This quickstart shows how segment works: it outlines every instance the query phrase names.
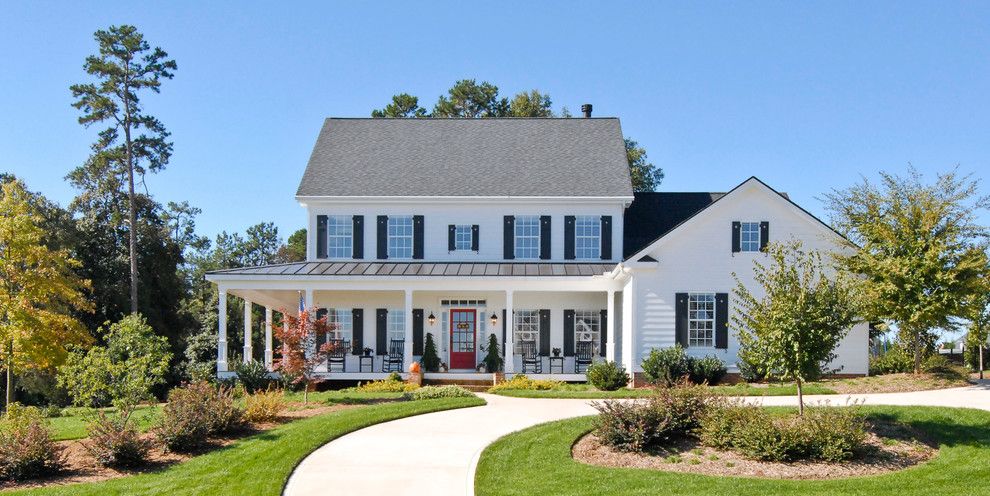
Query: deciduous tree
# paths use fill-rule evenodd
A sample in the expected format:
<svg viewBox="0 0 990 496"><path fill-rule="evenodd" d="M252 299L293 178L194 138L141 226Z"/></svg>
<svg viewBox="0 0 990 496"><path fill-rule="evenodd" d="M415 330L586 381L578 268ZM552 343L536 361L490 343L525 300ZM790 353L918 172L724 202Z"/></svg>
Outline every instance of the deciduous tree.
<svg viewBox="0 0 990 496"><path fill-rule="evenodd" d="M989 291L986 246L988 229L977 222L976 212L990 207L990 198L978 194L978 182L953 170L939 175L934 184L926 184L918 170L911 168L906 176L883 172L879 186L867 180L843 190L833 190L826 198L835 226L862 248L838 258L849 271L863 276L867 318L894 323L902 343L914 354L914 371L919 374L925 352L935 344L940 329L954 328L957 319L966 319L966 302Z"/></svg>
<svg viewBox="0 0 990 496"><path fill-rule="evenodd" d="M836 268L826 266L818 252L804 252L799 242L793 241L786 244L771 244L768 248L770 262L767 266L754 261L754 277L757 287L752 289L746 287L734 273L737 283L734 293L737 298L736 310L732 318L732 325L739 338L740 356L748 363L756 364L777 378L796 381L800 412L804 411L802 384L821 375L826 364L835 358L834 350L858 319L859 300L855 283L851 276Z"/></svg>
<svg viewBox="0 0 990 496"><path fill-rule="evenodd" d="M138 313L138 250L137 231L138 207L135 192L136 178L142 181L146 172L159 172L168 164L173 144L167 140L169 133L158 119L144 112L139 95L143 91L160 92L161 79L171 79L177 66L160 47L152 48L134 26L120 25L97 31L94 36L99 46L98 54L87 57L83 67L86 73L95 78L95 82L72 85L70 89L76 101L72 104L84 114L77 119L85 126L107 123L93 147L93 154L85 167L100 169L104 175L115 177L119 186L126 184L128 198L127 207L128 245L130 268L130 313Z"/></svg>
<svg viewBox="0 0 990 496"><path fill-rule="evenodd" d="M91 337L80 321L73 316L73 311L90 311L91 305L86 298L89 282L78 277L74 271L81 265L64 249L51 249L44 243L45 233L41 227L43 220L25 187L17 180L3 183L0 198L0 347L6 372L6 405L13 400L13 379L16 368L26 367L40 369L50 369L62 363L66 357L68 345L88 343Z"/></svg>
<svg viewBox="0 0 990 496"><path fill-rule="evenodd" d="M327 337L336 327L328 322L326 317L316 318L315 311L301 311L297 317L291 315L282 310L287 325L275 328L275 336L282 345L279 351L279 355L274 359L273 368L294 382L304 384L304 403L308 401L308 392L311 386L317 382L315 371L317 366L326 362L331 344L325 341Z"/></svg>

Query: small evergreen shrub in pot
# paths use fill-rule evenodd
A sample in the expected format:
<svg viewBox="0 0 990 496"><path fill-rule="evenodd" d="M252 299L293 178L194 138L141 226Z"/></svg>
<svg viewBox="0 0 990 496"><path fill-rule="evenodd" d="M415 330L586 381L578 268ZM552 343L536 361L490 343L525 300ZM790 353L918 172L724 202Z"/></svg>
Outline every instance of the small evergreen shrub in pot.
<svg viewBox="0 0 990 496"><path fill-rule="evenodd" d="M613 361L604 361L602 362L596 362L589 366L586 372L586 378L591 385L600 390L607 391L613 391L628 386L629 378L624 368Z"/></svg>
<svg viewBox="0 0 990 496"><path fill-rule="evenodd" d="M678 344L673 347L665 348L654 348L642 363L645 378L650 383L657 386L670 387L680 382L684 377L689 375L691 371L689 360L682 347Z"/></svg>
<svg viewBox="0 0 990 496"><path fill-rule="evenodd" d="M404 394L404 399L411 400L420 400L444 398L469 397L475 396L472 392L460 386L454 385L446 385L444 386L425 386L415 390Z"/></svg>
<svg viewBox="0 0 990 496"><path fill-rule="evenodd" d="M723 361L713 355L709 355L699 359L695 359L689 358L690 370L690 379L692 383L699 384L706 383L710 385L716 384L727 374L727 369Z"/></svg>
<svg viewBox="0 0 990 496"><path fill-rule="evenodd" d="M112 467L136 467L145 463L151 444L149 440L143 439L135 424L131 420L132 408L122 407L119 413L108 415L101 410L96 419L89 424L87 429L89 435L88 442L83 443L84 447L100 465Z"/></svg>
<svg viewBox="0 0 990 496"><path fill-rule="evenodd" d="M61 447L52 440L50 431L40 411L34 407L25 407L13 402L0 419L0 479L18 481L52 473L61 469L65 463Z"/></svg>

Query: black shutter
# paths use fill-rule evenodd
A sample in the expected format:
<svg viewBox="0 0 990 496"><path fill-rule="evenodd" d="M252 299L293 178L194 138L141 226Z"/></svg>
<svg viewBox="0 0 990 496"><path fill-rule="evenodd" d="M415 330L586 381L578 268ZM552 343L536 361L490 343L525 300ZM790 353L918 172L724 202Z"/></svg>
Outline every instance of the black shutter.
<svg viewBox="0 0 990 496"><path fill-rule="evenodd" d="M736 253L741 251L741 245L740 241L741 235L741 223L735 220L732 224L731 241L732 239L732 252Z"/></svg>
<svg viewBox="0 0 990 496"><path fill-rule="evenodd" d="M510 216L504 216L503 231L503 258L507 260L514 259L514 216Z"/></svg>
<svg viewBox="0 0 990 496"><path fill-rule="evenodd" d="M541 216L540 219L540 260L547 260L551 259L551 216Z"/></svg>
<svg viewBox="0 0 990 496"><path fill-rule="evenodd" d="M760 251L765 251L769 240L769 222L764 221L760 223Z"/></svg>
<svg viewBox="0 0 990 496"><path fill-rule="evenodd" d="M317 308L315 315L315 318L318 320L326 318L328 314L328 310L325 308ZM330 337L329 335L321 337L317 335L316 338L318 345L321 341L325 343L329 341Z"/></svg>
<svg viewBox="0 0 990 496"><path fill-rule="evenodd" d="M363 326L364 322L363 317L363 309L352 309L352 351L354 355L359 355L363 353Z"/></svg>
<svg viewBox="0 0 990 496"><path fill-rule="evenodd" d="M715 305L715 347L719 349L727 349L728 345L728 293L717 293Z"/></svg>
<svg viewBox="0 0 990 496"><path fill-rule="evenodd" d="M327 233L328 225L327 227L328 219L326 215L317 215L317 249L316 258L328 258L328 248L327 246L328 242Z"/></svg>
<svg viewBox="0 0 990 496"><path fill-rule="evenodd" d="M472 239L471 250L476 252L480 251L480 225L472 225Z"/></svg>
<svg viewBox="0 0 990 496"><path fill-rule="evenodd" d="M502 350L502 355L505 356L505 352L506 336L507 328L511 325L506 318L506 311L504 308L502 311L502 338L501 342Z"/></svg>
<svg viewBox="0 0 990 496"><path fill-rule="evenodd" d="M424 259L424 216L420 215L413 215L413 259Z"/></svg>
<svg viewBox="0 0 990 496"><path fill-rule="evenodd" d="M550 356L550 325L551 311L548 309L543 309L539 311L539 333L540 338L539 345L539 354L542 356Z"/></svg>
<svg viewBox="0 0 990 496"><path fill-rule="evenodd" d="M564 347L563 352L564 356L574 356L574 324L575 310L565 309L563 312L563 316L564 320L563 324L564 340L563 338Z"/></svg>
<svg viewBox="0 0 990 496"><path fill-rule="evenodd" d="M688 293L676 293L675 298L675 337L677 343L686 348L688 345Z"/></svg>
<svg viewBox="0 0 990 496"><path fill-rule="evenodd" d="M564 216L564 258L567 260L571 260L575 259L575 216Z"/></svg>
<svg viewBox="0 0 990 496"><path fill-rule="evenodd" d="M413 355L421 356L423 354L424 344L424 321L423 323L424 313L423 309L413 309L412 313L413 343Z"/></svg>
<svg viewBox="0 0 990 496"><path fill-rule="evenodd" d="M364 215L354 215L352 221L352 257L355 259L362 259L364 256Z"/></svg>
<svg viewBox="0 0 990 496"><path fill-rule="evenodd" d="M388 309L376 309L376 351L377 355L384 355L388 354L387 329Z"/></svg>
<svg viewBox="0 0 990 496"><path fill-rule="evenodd" d="M601 254L600 258L603 260L612 260L612 216L601 216Z"/></svg>
<svg viewBox="0 0 990 496"><path fill-rule="evenodd" d="M388 259L388 216L382 215L377 216L377 259Z"/></svg>
<svg viewBox="0 0 990 496"><path fill-rule="evenodd" d="M599 352L601 356L606 356L607 336L607 310L603 309L600 312L601 317L600 320L600 326L599 330L600 334L600 347Z"/></svg>
<svg viewBox="0 0 990 496"><path fill-rule="evenodd" d="M456 250L456 240L455 242L456 234L456 225L448 225L448 252L452 252Z"/></svg>

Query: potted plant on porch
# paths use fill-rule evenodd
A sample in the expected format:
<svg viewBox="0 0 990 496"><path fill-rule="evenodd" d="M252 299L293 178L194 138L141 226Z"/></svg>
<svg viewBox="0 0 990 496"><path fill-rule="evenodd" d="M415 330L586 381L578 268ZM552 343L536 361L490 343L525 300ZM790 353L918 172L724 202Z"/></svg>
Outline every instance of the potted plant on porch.
<svg viewBox="0 0 990 496"><path fill-rule="evenodd" d="M486 370L494 374L493 383L498 383L500 379L505 376L501 373L504 361L499 351L499 343L495 334L489 335L488 345L480 348L487 353L479 366L479 372L483 372Z"/></svg>

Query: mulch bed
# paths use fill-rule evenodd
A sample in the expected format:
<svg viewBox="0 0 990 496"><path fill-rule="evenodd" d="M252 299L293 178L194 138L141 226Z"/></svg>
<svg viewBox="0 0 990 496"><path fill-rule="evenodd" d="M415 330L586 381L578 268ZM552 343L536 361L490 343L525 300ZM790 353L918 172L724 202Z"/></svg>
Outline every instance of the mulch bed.
<svg viewBox="0 0 990 496"><path fill-rule="evenodd" d="M148 454L148 462L142 467L131 469L117 469L100 466L84 447L85 439L62 441L55 443L63 448L63 454L66 462L62 471L49 476L20 482L0 482L0 490L19 489L64 485L86 482L98 482L143 473L154 472L189 459L232 444L239 439L262 432L292 421L356 407L362 405L337 404L328 406L312 403L308 409L301 404L289 406L302 409L284 411L276 422L251 423L242 431L228 436L212 438L206 448L190 453L166 453L156 442ZM154 435L147 433L141 437L154 441Z"/></svg>
<svg viewBox="0 0 990 496"><path fill-rule="evenodd" d="M804 462L784 463L749 460L736 453L703 446L694 439L687 438L679 440L671 445L648 453L632 453L617 451L600 443L592 432L584 436L572 447L572 455L575 460L587 464L617 468L640 468L718 476L738 476L776 479L817 480L881 474L904 469L926 462L937 454L937 450L921 433L903 425L890 423L875 423L871 425L865 449L855 459L845 462Z"/></svg>

